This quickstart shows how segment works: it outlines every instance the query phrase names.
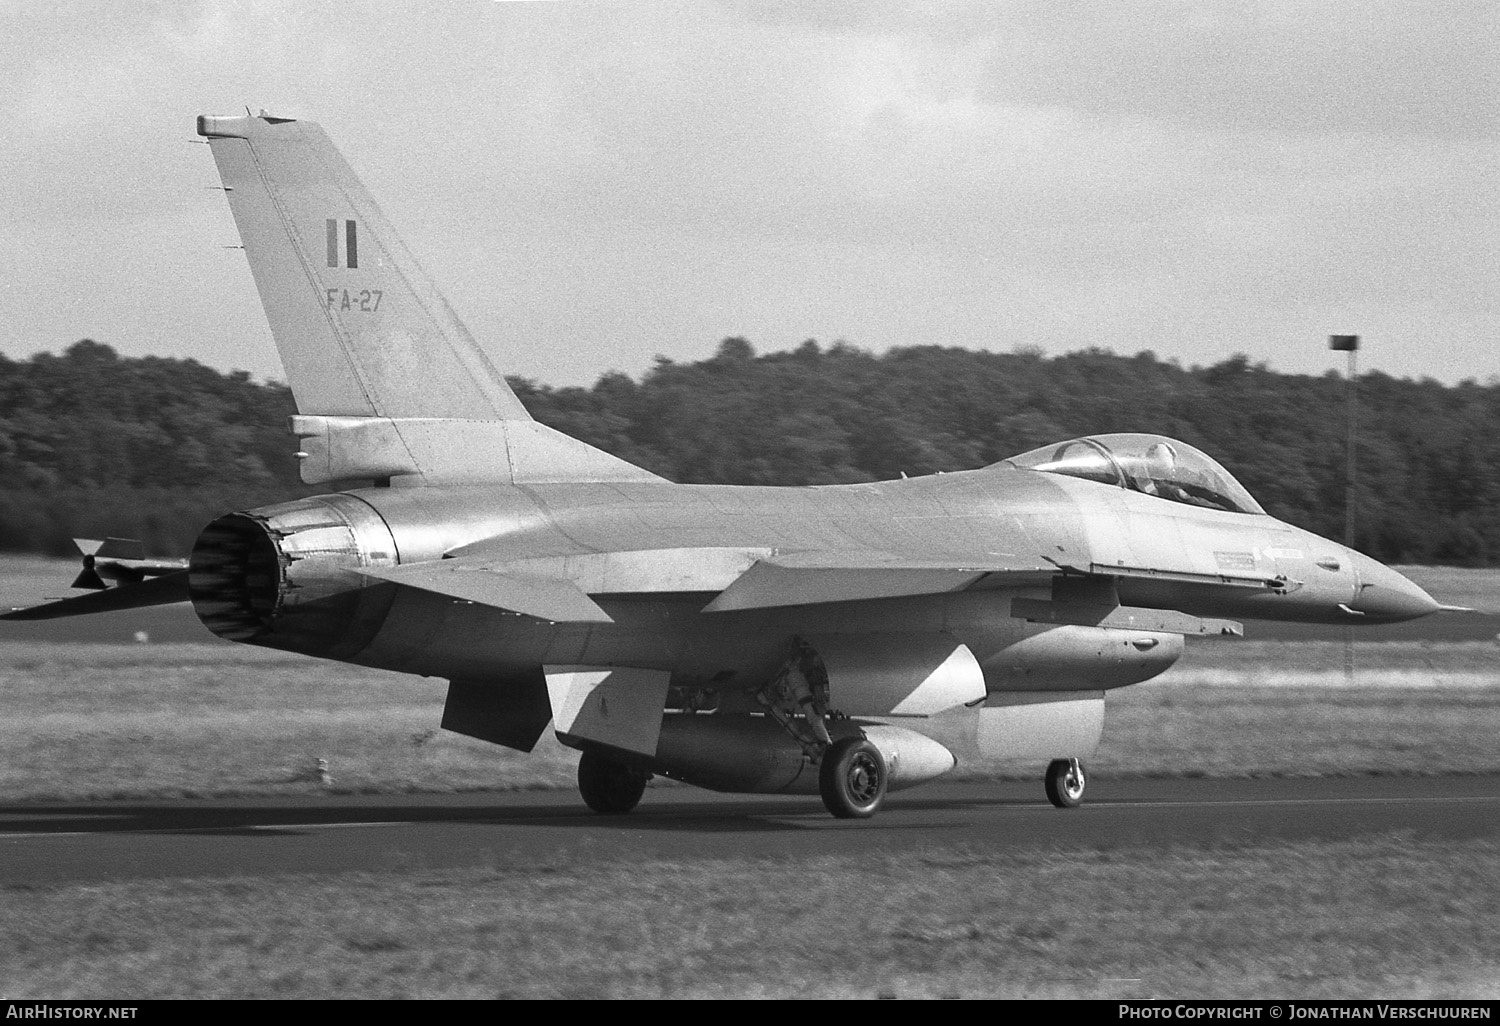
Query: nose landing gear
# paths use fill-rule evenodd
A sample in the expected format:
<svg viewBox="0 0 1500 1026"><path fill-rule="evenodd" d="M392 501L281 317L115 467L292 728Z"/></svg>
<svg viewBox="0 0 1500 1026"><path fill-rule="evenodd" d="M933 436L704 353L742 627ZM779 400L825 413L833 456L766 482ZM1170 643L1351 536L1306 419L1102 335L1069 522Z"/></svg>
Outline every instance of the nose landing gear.
<svg viewBox="0 0 1500 1026"><path fill-rule="evenodd" d="M1061 808L1074 808L1081 804L1086 785L1086 776L1080 760L1074 759L1055 759L1049 764L1044 777L1044 781L1047 797L1054 806Z"/></svg>

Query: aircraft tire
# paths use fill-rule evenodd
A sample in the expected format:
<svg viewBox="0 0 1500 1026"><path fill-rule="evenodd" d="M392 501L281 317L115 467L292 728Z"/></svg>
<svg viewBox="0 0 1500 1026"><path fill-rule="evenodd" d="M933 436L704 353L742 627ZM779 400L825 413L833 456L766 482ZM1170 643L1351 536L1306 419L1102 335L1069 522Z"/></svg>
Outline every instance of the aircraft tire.
<svg viewBox="0 0 1500 1026"><path fill-rule="evenodd" d="M1072 760L1058 759L1052 761L1047 768L1044 779L1047 797L1052 804L1059 808L1073 808L1081 805L1086 785L1086 777L1081 762L1075 775Z"/></svg>
<svg viewBox="0 0 1500 1026"><path fill-rule="evenodd" d="M884 799L888 782L887 769L879 749L865 738L857 736L840 739L831 745L822 760L819 779L821 796L828 811L838 819L870 818L878 811Z"/></svg>
<svg viewBox="0 0 1500 1026"><path fill-rule="evenodd" d="M642 798L649 776L646 772L591 751L582 753L578 769L578 787L585 804L596 813L607 815L623 815L633 810Z"/></svg>

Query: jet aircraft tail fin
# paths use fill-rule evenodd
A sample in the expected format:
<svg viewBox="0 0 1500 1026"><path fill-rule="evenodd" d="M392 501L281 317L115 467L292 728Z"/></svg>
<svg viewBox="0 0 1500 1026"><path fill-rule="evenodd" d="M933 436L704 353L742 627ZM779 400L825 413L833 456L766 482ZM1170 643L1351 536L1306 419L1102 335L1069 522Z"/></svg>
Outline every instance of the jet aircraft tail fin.
<svg viewBox="0 0 1500 1026"><path fill-rule="evenodd" d="M311 484L352 477L408 476L426 483L540 480L661 480L654 474L536 423L406 246L321 128L315 123L262 115L198 117L196 130L209 141L299 413L291 429L305 440L303 478Z"/></svg>
<svg viewBox="0 0 1500 1026"><path fill-rule="evenodd" d="M529 421L529 414L393 228L322 129L313 122L262 116L199 116L196 130L209 141L299 412L312 415L403 418L408 417Z"/></svg>

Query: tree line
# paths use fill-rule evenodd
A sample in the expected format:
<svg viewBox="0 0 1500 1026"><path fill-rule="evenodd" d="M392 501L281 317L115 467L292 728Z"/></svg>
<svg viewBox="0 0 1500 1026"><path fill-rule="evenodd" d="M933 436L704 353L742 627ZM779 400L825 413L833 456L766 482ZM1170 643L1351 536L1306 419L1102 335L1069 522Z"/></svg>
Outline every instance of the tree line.
<svg viewBox="0 0 1500 1026"><path fill-rule="evenodd" d="M661 358L639 379L607 372L590 387L556 387L512 377L512 386L536 419L678 482L793 485L856 482L975 468L1047 443L1084 434L1143 430L1169 435L1201 448L1227 466L1272 515L1327 536L1343 535L1345 475L1345 381L1333 370L1322 376L1283 375L1240 355L1212 366L1187 368L1144 351L1129 357L1096 348L1050 358L1036 351L984 352L933 346L901 347L877 355L843 343L760 354L743 338L728 338L709 359L683 363ZM253 382L246 372L222 373L191 360L121 357L109 346L86 339L57 354L0 364L0 549L66 554L72 537L141 537L155 553L184 554L203 525L220 513L328 490L301 485L285 420L295 407L285 385ZM1388 562L1494 565L1500 556L1500 383L1415 381L1369 372L1360 377L1355 545Z"/></svg>

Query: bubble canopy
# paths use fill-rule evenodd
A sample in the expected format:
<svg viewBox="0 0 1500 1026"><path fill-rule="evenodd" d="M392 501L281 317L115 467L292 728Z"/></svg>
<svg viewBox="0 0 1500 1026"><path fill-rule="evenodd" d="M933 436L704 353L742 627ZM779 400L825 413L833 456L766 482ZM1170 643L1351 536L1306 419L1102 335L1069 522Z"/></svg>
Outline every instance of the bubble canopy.
<svg viewBox="0 0 1500 1026"><path fill-rule="evenodd" d="M1043 447L1002 461L1002 465L1049 473L1061 474L1127 489L1189 505L1233 512L1265 515L1262 507L1224 468L1201 451L1180 441L1153 434L1120 433L1084 437Z"/></svg>

